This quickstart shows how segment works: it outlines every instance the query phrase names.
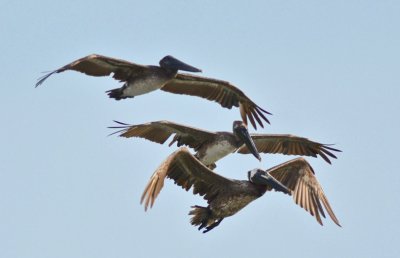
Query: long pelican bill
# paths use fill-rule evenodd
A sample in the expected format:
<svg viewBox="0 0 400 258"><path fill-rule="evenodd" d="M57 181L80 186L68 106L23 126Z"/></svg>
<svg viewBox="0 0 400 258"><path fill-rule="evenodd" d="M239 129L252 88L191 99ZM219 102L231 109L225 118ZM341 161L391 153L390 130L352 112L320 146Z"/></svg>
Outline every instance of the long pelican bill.
<svg viewBox="0 0 400 258"><path fill-rule="evenodd" d="M270 186L277 191L283 192L283 193L291 195L291 190L289 189L271 175L268 172L261 169L254 169L248 172L248 179L253 183L259 185L266 185Z"/></svg>
<svg viewBox="0 0 400 258"><path fill-rule="evenodd" d="M249 133L245 125L243 124L242 124L238 126L234 126L234 130L236 135L241 139L252 154L260 161L261 161L261 157L256 147L254 142Z"/></svg>

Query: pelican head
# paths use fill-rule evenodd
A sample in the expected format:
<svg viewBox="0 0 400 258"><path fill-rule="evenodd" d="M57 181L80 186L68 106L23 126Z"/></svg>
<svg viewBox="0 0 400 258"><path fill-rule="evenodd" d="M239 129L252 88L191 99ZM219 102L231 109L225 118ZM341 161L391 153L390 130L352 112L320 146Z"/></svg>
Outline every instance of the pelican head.
<svg viewBox="0 0 400 258"><path fill-rule="evenodd" d="M250 171L248 171L248 180L254 184L258 185L267 186L271 187L277 191L280 191L287 194L291 195L291 190L289 189L271 175L268 172L257 168Z"/></svg>
<svg viewBox="0 0 400 258"><path fill-rule="evenodd" d="M258 168L255 168L255 169L248 171L248 179L250 182L255 183L257 184L256 180L257 176L258 176L266 171L263 170ZM253 181L254 180L256 181Z"/></svg>
<svg viewBox="0 0 400 258"><path fill-rule="evenodd" d="M247 147L254 156L260 161L261 161L261 157L249 133L247 128L246 124L241 121L234 121L233 124L233 132L237 138L239 138Z"/></svg>
<svg viewBox="0 0 400 258"><path fill-rule="evenodd" d="M195 67L189 65L169 55L168 55L161 59L159 63L160 67L170 70L177 71L179 70L191 72L202 72L201 70Z"/></svg>

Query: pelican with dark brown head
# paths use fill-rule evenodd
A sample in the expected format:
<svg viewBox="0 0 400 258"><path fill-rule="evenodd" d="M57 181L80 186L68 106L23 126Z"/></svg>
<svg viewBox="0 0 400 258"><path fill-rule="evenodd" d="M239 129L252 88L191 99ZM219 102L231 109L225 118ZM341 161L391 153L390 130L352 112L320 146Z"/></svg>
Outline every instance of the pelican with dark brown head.
<svg viewBox="0 0 400 258"><path fill-rule="evenodd" d="M249 134L247 127L242 121L234 121L233 124L232 132L221 131L217 132L213 132L163 120L140 124L133 125L115 121L118 125L109 128L118 129L114 134L127 138L135 137L142 138L158 143L163 144L172 136L172 140L169 145L170 146L176 143L178 147L185 145L193 148L196 152L195 156L205 165L212 169L215 168L215 162L232 153L237 152L243 154L251 154L259 160L261 160L260 153L276 153L288 155L300 155L316 157L321 156L326 162L331 163L329 157L336 158L332 151L341 151L326 144L315 142L305 138L287 134Z"/></svg>
<svg viewBox="0 0 400 258"><path fill-rule="evenodd" d="M135 97L141 95L160 89L167 92L200 97L212 101L219 103L222 107L230 109L233 107L238 107L243 120L247 125L247 117L255 129L257 128L256 122L263 128L263 120L269 124L269 120L265 117L270 113L259 106L248 97L240 89L226 81L210 78L180 73L177 71L184 71L197 73L202 71L195 67L181 61L169 55L162 58L159 62L159 66L153 65L141 65L123 60L96 54L92 54L74 61L58 69L48 73L38 79L36 86L37 87L53 74L59 73L70 70L77 71L92 76L107 76L111 75L116 80L124 83L121 87L106 91L109 97L118 100Z"/></svg>

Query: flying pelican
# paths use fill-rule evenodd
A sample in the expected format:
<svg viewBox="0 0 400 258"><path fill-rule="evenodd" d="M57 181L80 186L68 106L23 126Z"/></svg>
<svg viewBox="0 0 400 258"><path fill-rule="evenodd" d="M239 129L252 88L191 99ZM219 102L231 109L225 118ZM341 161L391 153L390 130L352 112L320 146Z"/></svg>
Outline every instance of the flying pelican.
<svg viewBox="0 0 400 258"><path fill-rule="evenodd" d="M230 109L234 106L240 108L240 113L243 121L247 124L247 117L255 129L257 129L256 122L263 128L262 119L269 123L264 114L272 114L257 105L250 99L239 89L228 82L209 78L178 73L178 70L193 72L201 72L201 70L185 63L169 55L161 59L158 66L146 65L141 65L118 59L95 54L93 54L72 62L39 78L36 87L42 84L47 78L56 73L60 73L69 70L77 71L92 76L108 76L112 73L113 78L124 83L122 87L107 91L109 97L118 100L135 97L159 89L172 93L196 96L217 102L223 107Z"/></svg>
<svg viewBox="0 0 400 258"><path fill-rule="evenodd" d="M175 135L169 146L177 142L177 146L187 145L195 149L196 153L195 156L205 165L212 169L216 167L215 162L240 148L241 146L245 146L260 162L261 158L244 122L240 121L233 121L233 133L227 132L218 132L214 133L190 127L185 126L167 121L160 121L137 125L130 125L116 121L120 126L109 127L121 129L111 134L121 133L120 136L128 138L133 137L138 137L143 138L162 144L173 134Z"/></svg>
<svg viewBox="0 0 400 258"><path fill-rule="evenodd" d="M292 195L295 203L299 205L316 218L319 224L323 225L321 216L325 218L325 213L323 207L335 223L340 226L339 222L335 215L321 186L315 176L312 168L304 158L297 158L269 169L265 171L261 169L254 169L248 172L248 180L239 180L229 179L217 174L207 168L192 155L185 147L181 147L167 158L152 175L141 197L141 203L144 203L145 210L152 207L163 186L165 177L171 178L178 185L187 191L193 187L193 194L200 194L207 202L209 206L205 207L194 205L188 215L192 215L191 224L198 227L199 231L204 228L203 234L207 232L219 225L224 218L234 215L248 204L262 196L268 191L274 189Z"/></svg>
<svg viewBox="0 0 400 258"><path fill-rule="evenodd" d="M169 145L170 146L176 142L178 147L185 145L191 147L197 152L195 155L202 163L212 169L216 167L215 162L236 151L242 154L252 153L257 159L261 160L259 153L278 153L288 155L300 155L316 157L320 155L326 162L331 163L328 157L336 158L332 151L340 152L340 150L330 147L329 145L311 141L309 139L287 134L249 134L246 125L241 121L233 121L233 133L227 132L212 132L191 127L168 121L158 121L135 125L130 125L116 121L120 126L109 127L119 129L121 129L113 133L125 138L136 137L143 138L161 144L165 143L170 136L174 135L173 139Z"/></svg>

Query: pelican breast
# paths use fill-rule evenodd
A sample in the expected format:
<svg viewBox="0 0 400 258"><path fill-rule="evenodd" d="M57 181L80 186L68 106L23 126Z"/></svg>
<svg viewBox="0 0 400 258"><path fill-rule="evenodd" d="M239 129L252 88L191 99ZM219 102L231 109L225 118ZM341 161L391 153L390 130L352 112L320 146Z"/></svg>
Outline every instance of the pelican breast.
<svg viewBox="0 0 400 258"><path fill-rule="evenodd" d="M233 152L236 151L237 147L230 141L227 139L221 139L206 145L205 147L200 149L197 154L198 157L201 162L207 166L212 164Z"/></svg>
<svg viewBox="0 0 400 258"><path fill-rule="evenodd" d="M173 78L174 74L169 74L165 71L157 67L152 67L152 69L148 72L134 77L127 82L123 91L123 94L130 97L142 95L159 89L163 87L169 80Z"/></svg>

